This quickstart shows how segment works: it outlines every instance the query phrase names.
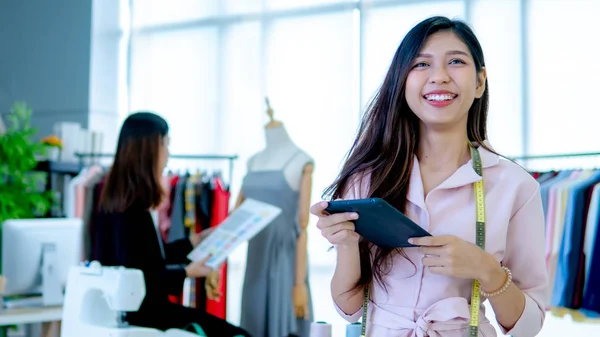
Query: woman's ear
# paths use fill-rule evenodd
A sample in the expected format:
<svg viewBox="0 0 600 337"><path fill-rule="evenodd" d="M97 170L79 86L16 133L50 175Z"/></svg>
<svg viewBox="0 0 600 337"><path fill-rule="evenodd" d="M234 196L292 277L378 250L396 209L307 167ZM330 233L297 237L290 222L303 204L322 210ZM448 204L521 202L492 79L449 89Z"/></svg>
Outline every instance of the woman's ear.
<svg viewBox="0 0 600 337"><path fill-rule="evenodd" d="M487 72L485 67L482 67L481 71L477 74L477 84L476 93L475 97L478 99L482 97L483 93L485 92L486 86Z"/></svg>

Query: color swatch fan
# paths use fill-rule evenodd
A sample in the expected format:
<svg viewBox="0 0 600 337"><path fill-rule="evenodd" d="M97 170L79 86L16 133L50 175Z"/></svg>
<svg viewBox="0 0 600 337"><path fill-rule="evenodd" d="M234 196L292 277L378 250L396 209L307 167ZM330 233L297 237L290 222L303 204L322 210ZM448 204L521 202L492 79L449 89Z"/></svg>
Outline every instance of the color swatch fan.
<svg viewBox="0 0 600 337"><path fill-rule="evenodd" d="M240 244L249 240L255 236L281 213L281 209L272 205L252 199L247 199L232 213L206 238L187 256L192 261L197 261L202 259L211 254L211 256L206 265L214 269L218 268L232 251L236 249Z"/></svg>

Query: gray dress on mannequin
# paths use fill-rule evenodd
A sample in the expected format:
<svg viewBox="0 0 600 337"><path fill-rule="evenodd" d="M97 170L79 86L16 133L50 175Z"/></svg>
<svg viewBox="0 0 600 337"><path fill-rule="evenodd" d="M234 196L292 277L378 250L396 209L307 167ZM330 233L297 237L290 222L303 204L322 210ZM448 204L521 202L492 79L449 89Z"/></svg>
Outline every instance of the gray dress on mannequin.
<svg viewBox="0 0 600 337"><path fill-rule="evenodd" d="M299 192L293 190L285 179L284 172L286 167L295 156L294 154L281 170L250 171L244 178L242 185L242 192L245 198L249 198L271 204L282 209L281 213L266 227L248 242L247 262L242 296L241 319L240 326L247 331L254 337L286 337L290 336L309 337L310 325L313 319L313 312L308 277L308 269L305 282L308 290L309 304L309 320L295 317L292 297L295 275L297 239L300 233L298 218Z"/></svg>

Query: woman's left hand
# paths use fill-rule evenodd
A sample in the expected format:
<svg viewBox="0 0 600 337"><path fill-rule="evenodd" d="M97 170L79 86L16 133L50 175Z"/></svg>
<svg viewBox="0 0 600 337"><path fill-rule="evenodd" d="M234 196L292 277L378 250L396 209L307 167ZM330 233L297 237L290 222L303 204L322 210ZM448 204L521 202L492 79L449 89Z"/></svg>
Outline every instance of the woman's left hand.
<svg viewBox="0 0 600 337"><path fill-rule="evenodd" d="M421 247L418 249L424 254L423 261L423 265L428 267L432 273L439 274L466 279L473 279L486 282L490 275L497 274L498 269L502 272L500 265L491 254L486 252L474 244L452 235L444 235L442 236L437 236L414 238L409 240L410 243Z"/></svg>

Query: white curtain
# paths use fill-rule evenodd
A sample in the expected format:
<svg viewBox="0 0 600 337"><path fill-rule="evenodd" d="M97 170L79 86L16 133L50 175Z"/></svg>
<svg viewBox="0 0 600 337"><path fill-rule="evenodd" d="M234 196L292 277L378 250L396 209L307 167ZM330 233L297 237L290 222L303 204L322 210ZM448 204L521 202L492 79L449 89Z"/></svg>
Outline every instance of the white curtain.
<svg viewBox="0 0 600 337"><path fill-rule="evenodd" d="M475 0L473 4L471 15L472 26L480 41L484 52L490 95L490 104L488 118L488 137L495 150L504 155L509 156L521 155L523 142L522 127L522 118L523 114L522 103L522 62L520 12L520 0Z"/></svg>
<svg viewBox="0 0 600 337"><path fill-rule="evenodd" d="M600 125L600 115L595 101L596 93L600 91L600 70L598 34L600 30L597 24L600 2L595 0L530 0L528 28L529 34L529 56L527 62L529 77L529 91L528 108L530 123L528 138L531 154L545 154L575 152L598 152L600 148L597 125ZM571 168L591 165L599 167L598 157L586 159L567 159L539 162L540 166L548 165Z"/></svg>
<svg viewBox="0 0 600 337"><path fill-rule="evenodd" d="M211 153L216 150L215 146L218 135L215 126L218 119L217 110L218 105L217 68L219 61L217 56L218 34L217 29L209 27L164 32L135 36L132 40L132 48L130 106L132 111L149 110L160 114L169 121L171 129L171 149L178 154Z"/></svg>

